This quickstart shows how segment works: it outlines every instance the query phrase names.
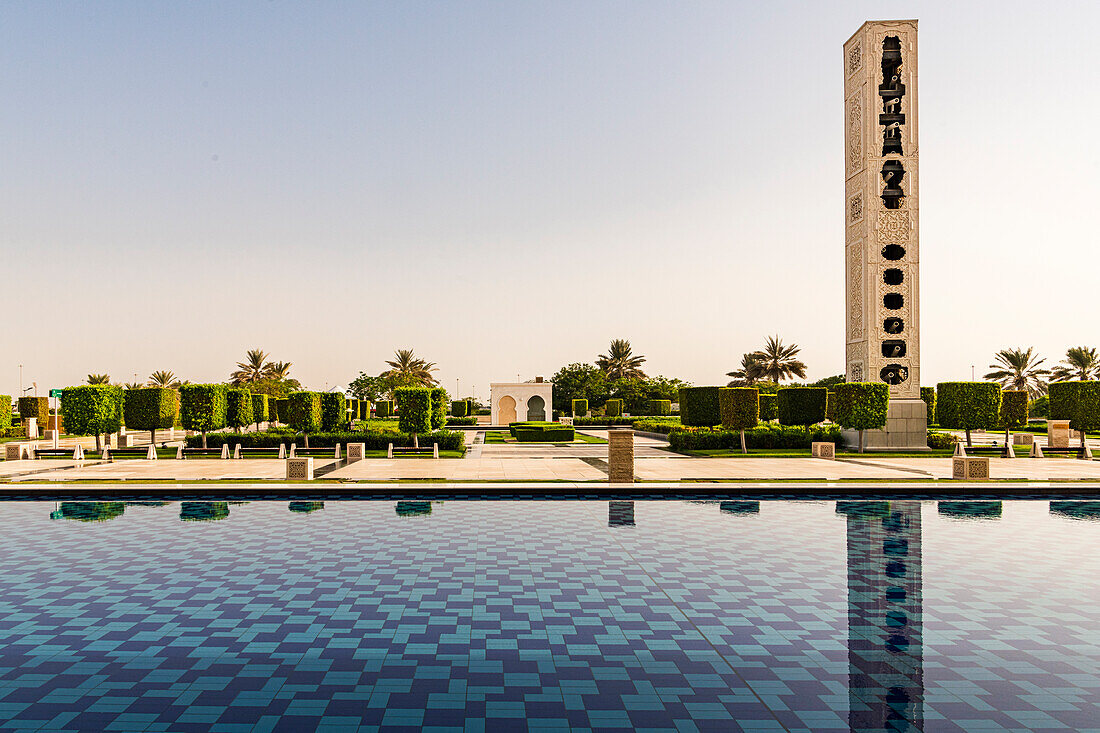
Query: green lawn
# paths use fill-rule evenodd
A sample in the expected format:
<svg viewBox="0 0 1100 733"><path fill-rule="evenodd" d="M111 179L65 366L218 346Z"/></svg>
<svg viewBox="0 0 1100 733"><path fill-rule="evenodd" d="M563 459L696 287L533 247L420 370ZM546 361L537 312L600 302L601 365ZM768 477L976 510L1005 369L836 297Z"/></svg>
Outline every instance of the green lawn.
<svg viewBox="0 0 1100 733"><path fill-rule="evenodd" d="M561 444L552 441L548 442L544 441L518 441L512 438L508 432L504 431L486 431L484 444L512 444L535 445L543 444L546 445ZM607 443L607 439L575 433L575 442L588 443Z"/></svg>

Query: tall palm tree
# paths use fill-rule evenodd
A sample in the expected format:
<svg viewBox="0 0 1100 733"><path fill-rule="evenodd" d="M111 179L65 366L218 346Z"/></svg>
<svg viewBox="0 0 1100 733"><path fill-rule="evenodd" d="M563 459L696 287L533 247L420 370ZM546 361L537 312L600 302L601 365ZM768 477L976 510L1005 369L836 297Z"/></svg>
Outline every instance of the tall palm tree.
<svg viewBox="0 0 1100 733"><path fill-rule="evenodd" d="M148 385L152 387L169 388L177 388L181 385L172 371L162 370L152 372L148 379Z"/></svg>
<svg viewBox="0 0 1100 733"><path fill-rule="evenodd" d="M110 376L107 374L87 374L87 384L92 385L106 385L110 384Z"/></svg>
<svg viewBox="0 0 1100 733"><path fill-rule="evenodd" d="M636 356L632 354L632 348L628 339L613 339L610 343L608 353L597 358L596 365L607 375L608 379L613 381L632 378L644 378L645 374L639 367L647 360L643 355Z"/></svg>
<svg viewBox="0 0 1100 733"><path fill-rule="evenodd" d="M1029 398L1034 399L1045 393L1045 384L1043 379L1050 371L1039 367L1046 359L1039 358L1031 346L1025 350L1016 348L999 350L995 355L995 363L988 366L992 370L983 377L998 382L1002 387L1027 391Z"/></svg>
<svg viewBox="0 0 1100 733"><path fill-rule="evenodd" d="M776 383L794 376L805 379L806 364L795 358L800 351L800 347L796 343L785 347L777 334L776 336L768 338L764 348L752 354L760 364L761 376Z"/></svg>
<svg viewBox="0 0 1100 733"><path fill-rule="evenodd" d="M756 352L743 354L739 370L727 373L727 376L734 378L727 386L751 386L764 377L762 365L760 360Z"/></svg>
<svg viewBox="0 0 1100 733"><path fill-rule="evenodd" d="M265 379L274 381L280 385L285 390L297 390L301 385L299 380L290 377L289 373L292 366L292 362L269 362L265 368Z"/></svg>
<svg viewBox="0 0 1100 733"><path fill-rule="evenodd" d="M245 362L237 362L237 370L231 373L230 380L232 385L238 387L242 385L262 380L266 375L268 354L260 349L247 350Z"/></svg>
<svg viewBox="0 0 1100 733"><path fill-rule="evenodd" d="M391 368L381 373L381 377L388 380L393 386L430 386L436 384L436 380L430 372L437 371L435 363L416 357L413 349L396 349L394 359L384 362Z"/></svg>
<svg viewBox="0 0 1100 733"><path fill-rule="evenodd" d="M1061 381L1078 380L1085 381L1097 378L1100 374L1100 356L1095 348L1082 346L1069 348L1063 361L1052 370L1053 381Z"/></svg>

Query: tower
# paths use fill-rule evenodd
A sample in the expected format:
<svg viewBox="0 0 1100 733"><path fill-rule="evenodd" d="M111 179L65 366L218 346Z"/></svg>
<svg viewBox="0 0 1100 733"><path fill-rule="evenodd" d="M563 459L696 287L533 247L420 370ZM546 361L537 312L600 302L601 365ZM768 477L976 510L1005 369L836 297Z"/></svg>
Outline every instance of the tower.
<svg viewBox="0 0 1100 733"><path fill-rule="evenodd" d="M890 406L885 430L865 431L866 447L899 450L927 450L926 415L924 403L920 400L918 115L917 108L917 20L867 21L844 45L845 103L845 187L846 375L848 382L881 381L890 385Z"/></svg>

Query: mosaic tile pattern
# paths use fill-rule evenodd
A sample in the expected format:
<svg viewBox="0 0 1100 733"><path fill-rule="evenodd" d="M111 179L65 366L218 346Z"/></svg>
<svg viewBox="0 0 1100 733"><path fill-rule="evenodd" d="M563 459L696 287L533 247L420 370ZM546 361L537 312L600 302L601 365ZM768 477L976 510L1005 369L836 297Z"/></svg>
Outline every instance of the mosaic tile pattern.
<svg viewBox="0 0 1100 733"><path fill-rule="evenodd" d="M1079 501L945 502L734 501L582 501L0 502L0 731L631 730L723 731L1100 730L1100 503Z"/></svg>

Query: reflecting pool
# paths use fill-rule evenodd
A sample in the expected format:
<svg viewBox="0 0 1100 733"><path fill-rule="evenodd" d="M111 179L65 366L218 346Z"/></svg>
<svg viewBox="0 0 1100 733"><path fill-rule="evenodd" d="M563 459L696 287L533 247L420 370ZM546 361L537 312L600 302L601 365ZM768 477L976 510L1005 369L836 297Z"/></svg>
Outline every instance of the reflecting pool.
<svg viewBox="0 0 1100 733"><path fill-rule="evenodd" d="M0 502L0 730L145 731L614 729L752 731L1081 730L1100 729L1100 501L754 501L739 498L719 501L510 501Z"/></svg>

